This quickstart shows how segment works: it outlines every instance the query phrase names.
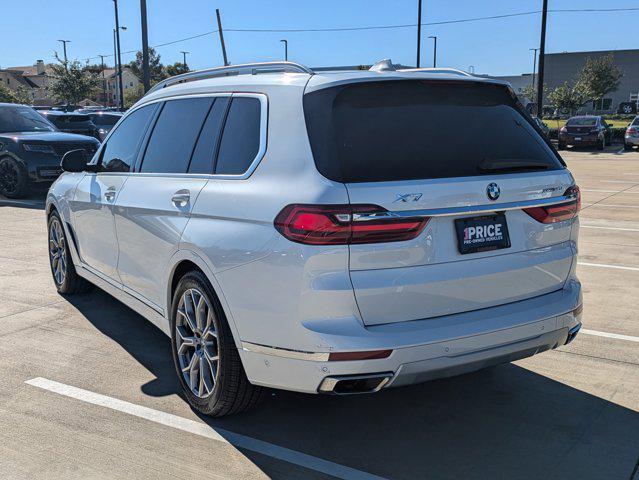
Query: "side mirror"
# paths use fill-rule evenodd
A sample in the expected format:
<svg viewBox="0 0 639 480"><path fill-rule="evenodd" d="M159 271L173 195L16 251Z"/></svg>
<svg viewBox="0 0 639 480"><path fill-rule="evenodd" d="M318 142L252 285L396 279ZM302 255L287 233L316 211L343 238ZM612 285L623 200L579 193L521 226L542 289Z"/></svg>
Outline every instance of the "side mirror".
<svg viewBox="0 0 639 480"><path fill-rule="evenodd" d="M81 172L87 170L87 164L85 150L83 149L75 149L77 150L72 150L65 153L62 159L61 164L62 169L66 172Z"/></svg>

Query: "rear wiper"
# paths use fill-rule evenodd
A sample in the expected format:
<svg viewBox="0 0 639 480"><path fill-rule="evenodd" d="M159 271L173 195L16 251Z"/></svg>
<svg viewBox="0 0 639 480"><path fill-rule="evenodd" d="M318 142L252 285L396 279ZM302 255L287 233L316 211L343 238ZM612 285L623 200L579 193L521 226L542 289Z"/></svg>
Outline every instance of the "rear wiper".
<svg viewBox="0 0 639 480"><path fill-rule="evenodd" d="M510 171L523 170L543 170L548 169L548 163L529 161L504 161L492 162L483 160L478 164L477 169L482 172Z"/></svg>

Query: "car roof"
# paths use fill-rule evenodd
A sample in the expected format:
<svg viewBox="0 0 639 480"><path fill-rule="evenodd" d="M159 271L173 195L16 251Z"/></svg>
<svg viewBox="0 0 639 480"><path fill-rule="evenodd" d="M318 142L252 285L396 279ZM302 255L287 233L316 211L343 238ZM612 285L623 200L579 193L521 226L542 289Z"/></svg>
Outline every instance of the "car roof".
<svg viewBox="0 0 639 480"><path fill-rule="evenodd" d="M209 77L201 78L208 71L192 72L178 76L183 82L171 84L171 78L166 81L166 86L158 85L135 105L138 106L156 100L177 95L234 92L239 91L257 93L265 93L275 88L285 88L300 89L305 92L326 88L338 84L367 81L419 79L423 80L463 81L487 83L509 86L507 82L493 78L474 76L462 71L450 68L437 68L386 70L342 70L314 72L298 64L291 64L301 67L296 71L273 71L256 74L243 74L213 75ZM229 69L234 67L221 67L210 71ZM268 65L266 64L248 64L248 66L255 65ZM239 69L247 66L235 66ZM189 80L189 74L194 78Z"/></svg>
<svg viewBox="0 0 639 480"><path fill-rule="evenodd" d="M41 113L48 116L88 116L87 114L83 113L71 112L67 112L55 110L44 110L39 112Z"/></svg>

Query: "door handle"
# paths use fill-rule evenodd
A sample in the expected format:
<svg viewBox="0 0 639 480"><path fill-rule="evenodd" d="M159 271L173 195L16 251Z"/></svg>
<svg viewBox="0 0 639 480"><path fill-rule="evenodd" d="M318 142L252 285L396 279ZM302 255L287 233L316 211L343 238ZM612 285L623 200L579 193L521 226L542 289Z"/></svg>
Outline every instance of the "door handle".
<svg viewBox="0 0 639 480"><path fill-rule="evenodd" d="M177 207L185 207L189 203L190 199L190 191L186 189L176 191L171 200L173 204Z"/></svg>
<svg viewBox="0 0 639 480"><path fill-rule="evenodd" d="M110 187L105 191L104 196L105 200L109 202L112 202L114 199L116 194L116 190L115 187Z"/></svg>

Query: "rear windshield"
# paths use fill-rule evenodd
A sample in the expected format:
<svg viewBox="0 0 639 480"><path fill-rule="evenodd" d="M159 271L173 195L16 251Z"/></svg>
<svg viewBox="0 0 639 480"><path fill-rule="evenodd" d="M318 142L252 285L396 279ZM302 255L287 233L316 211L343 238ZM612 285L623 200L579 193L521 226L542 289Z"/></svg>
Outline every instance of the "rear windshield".
<svg viewBox="0 0 639 480"><path fill-rule="evenodd" d="M52 117L54 121L65 123L82 123L90 121L90 117L83 115L58 115Z"/></svg>
<svg viewBox="0 0 639 480"><path fill-rule="evenodd" d="M401 80L347 84L307 93L303 98L307 128L316 166L325 177L340 182L364 182L461 177L520 171L554 170L563 168L559 159L539 134L520 106L504 86L471 82Z"/></svg>
<svg viewBox="0 0 639 480"><path fill-rule="evenodd" d="M631 125L635 126L639 126L639 116L637 117L633 120L633 121Z"/></svg>
<svg viewBox="0 0 639 480"><path fill-rule="evenodd" d="M575 118L571 118L567 121L566 125L569 126L595 126L597 122L596 118L582 117L577 117Z"/></svg>
<svg viewBox="0 0 639 480"><path fill-rule="evenodd" d="M117 115L105 114L91 114L90 116L92 120L95 125L104 126L114 126L121 117L121 116Z"/></svg>

